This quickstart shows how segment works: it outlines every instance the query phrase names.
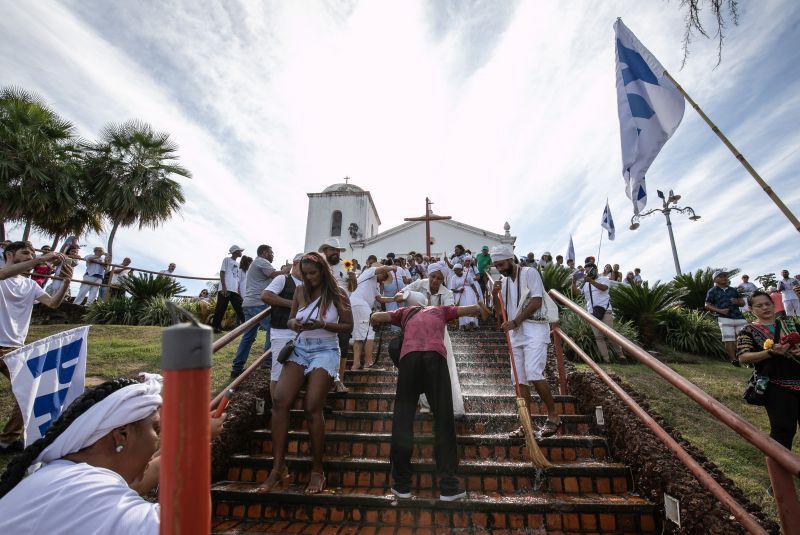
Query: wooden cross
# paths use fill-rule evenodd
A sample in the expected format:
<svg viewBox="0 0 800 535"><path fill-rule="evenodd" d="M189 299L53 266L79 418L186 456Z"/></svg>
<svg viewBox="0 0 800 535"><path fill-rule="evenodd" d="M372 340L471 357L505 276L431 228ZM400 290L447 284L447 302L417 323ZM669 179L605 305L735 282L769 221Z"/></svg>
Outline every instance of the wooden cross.
<svg viewBox="0 0 800 535"><path fill-rule="evenodd" d="M347 175L344 179L345 183L348 184L349 184L349 180L352 179L348 176Z"/></svg>
<svg viewBox="0 0 800 535"><path fill-rule="evenodd" d="M426 254L429 258L431 254L430 241L430 221L441 220L447 220L451 219L451 216L442 216L434 215L431 209L432 201L426 197L425 215L420 217L404 218L405 221L425 221L426 231Z"/></svg>

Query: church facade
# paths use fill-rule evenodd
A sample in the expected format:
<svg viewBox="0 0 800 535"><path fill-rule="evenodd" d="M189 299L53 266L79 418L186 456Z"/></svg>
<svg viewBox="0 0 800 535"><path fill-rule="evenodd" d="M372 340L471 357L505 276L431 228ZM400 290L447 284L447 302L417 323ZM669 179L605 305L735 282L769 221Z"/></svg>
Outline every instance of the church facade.
<svg viewBox="0 0 800 535"><path fill-rule="evenodd" d="M370 193L353 184L340 183L329 186L319 193L308 193L309 201L304 251L315 251L324 240L333 237L337 238L346 251L342 254L343 258L357 259L362 265L369 255L374 255L380 259L390 252L400 255L406 255L411 251L425 253L426 222L422 221L409 221L381 232L379 228L381 223L376 207ZM453 245L460 244L478 254L483 245L514 244L517 238L511 235L509 223L504 224L504 234L499 234L450 219L430 221L431 255L440 256L452 253Z"/></svg>

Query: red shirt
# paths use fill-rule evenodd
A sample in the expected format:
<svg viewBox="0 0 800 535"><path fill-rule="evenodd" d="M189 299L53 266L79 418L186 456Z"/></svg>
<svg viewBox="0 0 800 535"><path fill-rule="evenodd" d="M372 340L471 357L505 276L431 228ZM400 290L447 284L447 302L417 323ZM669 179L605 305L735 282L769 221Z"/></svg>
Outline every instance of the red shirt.
<svg viewBox="0 0 800 535"><path fill-rule="evenodd" d="M770 294L770 298L774 305L776 313L785 312L785 308L782 301L782 296L780 292L774 292Z"/></svg>
<svg viewBox="0 0 800 535"><path fill-rule="evenodd" d="M429 351L436 352L446 359L446 349L444 345L444 334L447 322L458 317L457 306L429 306L415 313L405 326L403 343L400 358L411 352L425 352ZM405 307L389 312L391 318L390 322L395 325L402 325L403 319L416 307Z"/></svg>

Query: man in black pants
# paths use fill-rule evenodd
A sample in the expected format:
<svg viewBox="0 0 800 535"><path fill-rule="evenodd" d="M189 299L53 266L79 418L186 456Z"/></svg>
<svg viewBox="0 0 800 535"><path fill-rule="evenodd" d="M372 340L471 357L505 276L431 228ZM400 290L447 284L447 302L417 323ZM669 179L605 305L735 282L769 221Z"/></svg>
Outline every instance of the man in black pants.
<svg viewBox="0 0 800 535"><path fill-rule="evenodd" d="M392 493L399 498L410 498L412 481L411 458L413 446L413 425L419 394L426 393L434 419L434 452L439 481L440 501L457 501L467 496L455 474L458 466L458 456L450 380L444 343L444 332L447 322L460 316L474 316L481 315L484 320L488 317L488 309L482 304L469 306L406 307L390 312L375 313L372 317L374 323L390 323L404 327L404 341L401 352L393 421L390 457L392 469Z"/></svg>
<svg viewBox="0 0 800 535"><path fill-rule="evenodd" d="M215 333L221 332L221 323L227 309L228 303L230 303L234 309L237 319L237 325L245 321L242 306L243 300L239 292L239 279L241 275L238 265L236 261L241 256L244 249L236 245L232 245L229 250L230 256L224 258L220 270L220 287L217 296L217 301L212 326Z"/></svg>

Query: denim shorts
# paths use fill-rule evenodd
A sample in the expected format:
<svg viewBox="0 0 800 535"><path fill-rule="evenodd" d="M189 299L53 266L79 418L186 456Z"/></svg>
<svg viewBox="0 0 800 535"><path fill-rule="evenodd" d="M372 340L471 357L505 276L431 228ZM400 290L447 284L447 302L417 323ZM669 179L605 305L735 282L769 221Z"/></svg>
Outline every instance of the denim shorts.
<svg viewBox="0 0 800 535"><path fill-rule="evenodd" d="M333 378L337 376L340 360L340 351L338 342L338 338L305 338L301 337L296 340L295 350L286 362L293 362L303 366L305 375L318 368L324 369Z"/></svg>

